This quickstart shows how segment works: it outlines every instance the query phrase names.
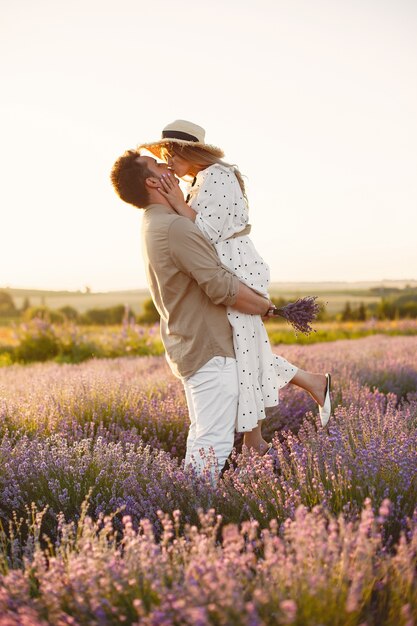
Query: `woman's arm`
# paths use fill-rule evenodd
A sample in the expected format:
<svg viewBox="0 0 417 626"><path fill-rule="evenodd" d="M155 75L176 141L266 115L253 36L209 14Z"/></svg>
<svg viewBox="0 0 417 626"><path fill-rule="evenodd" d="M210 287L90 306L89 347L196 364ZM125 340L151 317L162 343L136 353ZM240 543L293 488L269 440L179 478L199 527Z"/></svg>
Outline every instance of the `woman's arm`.
<svg viewBox="0 0 417 626"><path fill-rule="evenodd" d="M185 201L178 181L175 176L174 176L169 173L161 175L161 187L157 189L161 195L167 199L173 209L180 215L189 218L194 222L197 214Z"/></svg>
<svg viewBox="0 0 417 626"><path fill-rule="evenodd" d="M274 305L269 299L262 296L251 289L241 282L239 282L239 287L236 300L232 307L234 309L242 313L253 315L259 315L263 317L267 317L269 311Z"/></svg>

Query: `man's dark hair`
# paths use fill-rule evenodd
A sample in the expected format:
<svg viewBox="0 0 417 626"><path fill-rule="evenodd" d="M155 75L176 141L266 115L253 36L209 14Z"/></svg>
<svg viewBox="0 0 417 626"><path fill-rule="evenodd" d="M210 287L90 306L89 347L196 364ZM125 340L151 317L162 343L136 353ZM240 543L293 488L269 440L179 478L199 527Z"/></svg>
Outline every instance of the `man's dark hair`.
<svg viewBox="0 0 417 626"><path fill-rule="evenodd" d="M141 155L133 150L128 150L115 161L110 175L111 181L116 192L122 200L133 205L138 208L144 208L149 202L149 198L148 191L145 185L145 179L155 176L149 169L146 163L141 163L136 160Z"/></svg>

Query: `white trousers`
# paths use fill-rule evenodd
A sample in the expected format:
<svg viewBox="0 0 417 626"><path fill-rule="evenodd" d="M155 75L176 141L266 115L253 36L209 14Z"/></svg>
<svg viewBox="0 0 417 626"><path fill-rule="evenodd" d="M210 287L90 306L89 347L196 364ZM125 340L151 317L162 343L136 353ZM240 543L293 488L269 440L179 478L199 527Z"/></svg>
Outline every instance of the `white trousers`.
<svg viewBox="0 0 417 626"><path fill-rule="evenodd" d="M216 483L218 474L222 469L233 447L235 422L237 413L238 397L238 377L236 360L228 357L216 356L209 361L193 375L182 381L184 386L189 413L190 421L185 460L185 467L192 465L200 475L204 470L210 472L212 482Z"/></svg>

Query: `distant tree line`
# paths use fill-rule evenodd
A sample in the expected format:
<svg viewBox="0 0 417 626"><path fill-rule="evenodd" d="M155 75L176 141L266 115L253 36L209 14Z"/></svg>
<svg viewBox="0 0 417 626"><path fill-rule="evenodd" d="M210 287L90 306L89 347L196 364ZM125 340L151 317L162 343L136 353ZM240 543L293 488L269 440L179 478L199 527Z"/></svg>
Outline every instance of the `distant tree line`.
<svg viewBox="0 0 417 626"><path fill-rule="evenodd" d="M375 318L379 320L389 320L410 318L417 319L417 289L409 289L405 293L401 293L401 290L392 289L390 294L385 294L378 303L370 303L365 306L364 303L360 303L356 308L352 306L350 302L346 302L345 306L342 312L339 316L342 321L363 321L370 318ZM399 291L401 295L397 295Z"/></svg>
<svg viewBox="0 0 417 626"><path fill-rule="evenodd" d="M141 315L137 315L128 307L124 305L117 305L112 307L104 308L90 309L83 313L79 313L75 308L68 306L62 307L56 310L52 310L45 307L31 307L26 310L22 318L28 320L39 318L58 324L68 322L72 322L81 325L116 325L126 323L152 324L159 321L159 315L155 308L151 299L144 303L144 311Z"/></svg>
<svg viewBox="0 0 417 626"><path fill-rule="evenodd" d="M340 321L364 321L370 316L366 306L361 302L357 308L352 307L349 301L345 305L344 309L339 315Z"/></svg>
<svg viewBox="0 0 417 626"><path fill-rule="evenodd" d="M83 313L70 306L65 306L58 309L50 309L45 306L31 306L29 299L25 298L20 308L16 307L12 297L6 290L0 290L0 318L14 318L26 321L36 318L41 318L53 323L61 323L72 322L82 325L115 325L125 323L153 324L159 322L159 314L150 298L143 303L143 312L138 316L127 306L121 305L105 308L90 309ZM330 315L327 311L324 303L322 303L318 321L336 320L345 321L364 321L370 318L375 318L380 320L410 318L417 319L417 289L407 287L403 289L391 288L375 288L368 290L381 298L379 302L367 304L360 302L356 307L347 301L342 311L334 315ZM279 308L291 301L283 298L272 298L273 303Z"/></svg>
<svg viewBox="0 0 417 626"><path fill-rule="evenodd" d="M13 317L19 315L19 310L17 309L11 296L6 290L0 290L0 317Z"/></svg>
<svg viewBox="0 0 417 626"><path fill-rule="evenodd" d="M69 306L65 306L58 309L51 309L43 305L37 306L31 306L29 299L25 298L20 309L16 306L11 295L5 290L0 290L0 318L19 319L23 321L29 321L35 318L43 319L49 322L60 324L68 322L73 322L82 325L116 325L125 322L134 322L142 324L152 324L159 321L159 315L153 303L152 299L148 299L144 302L142 314L136 315L128 306L122 305L117 305L112 307L91 309L83 313L78 312L74 307Z"/></svg>

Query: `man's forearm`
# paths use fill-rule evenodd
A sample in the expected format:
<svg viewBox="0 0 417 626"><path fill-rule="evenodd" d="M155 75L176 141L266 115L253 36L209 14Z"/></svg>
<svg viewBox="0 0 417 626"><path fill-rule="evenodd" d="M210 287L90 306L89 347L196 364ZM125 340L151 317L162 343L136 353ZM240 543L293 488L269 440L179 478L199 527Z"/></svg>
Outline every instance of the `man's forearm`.
<svg viewBox="0 0 417 626"><path fill-rule="evenodd" d="M232 308L233 308L242 313L265 316L271 305L270 300L258 294L241 282L239 284L239 289L236 301Z"/></svg>

